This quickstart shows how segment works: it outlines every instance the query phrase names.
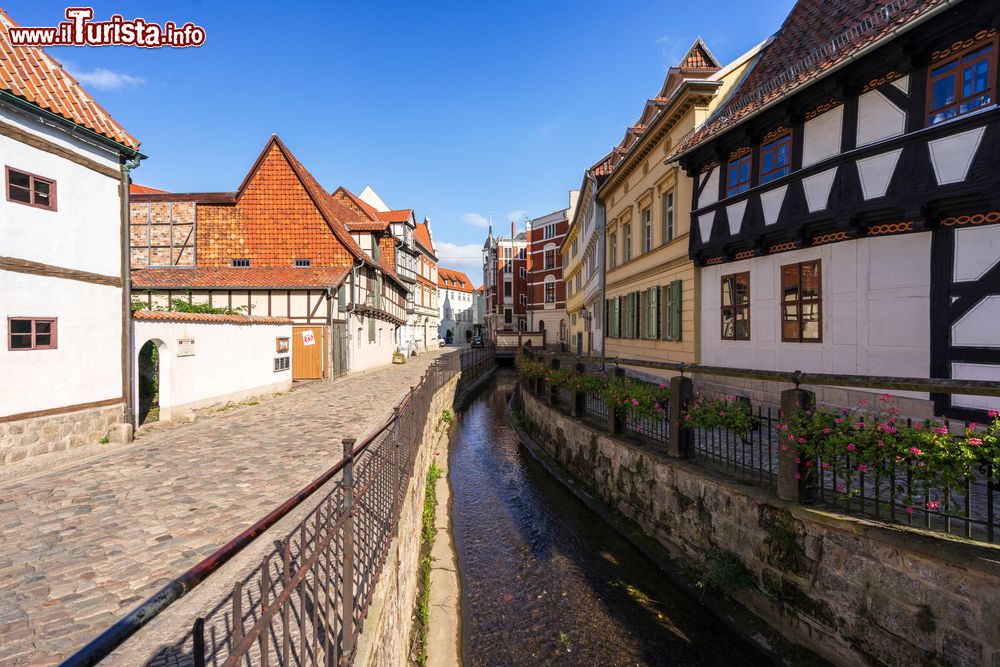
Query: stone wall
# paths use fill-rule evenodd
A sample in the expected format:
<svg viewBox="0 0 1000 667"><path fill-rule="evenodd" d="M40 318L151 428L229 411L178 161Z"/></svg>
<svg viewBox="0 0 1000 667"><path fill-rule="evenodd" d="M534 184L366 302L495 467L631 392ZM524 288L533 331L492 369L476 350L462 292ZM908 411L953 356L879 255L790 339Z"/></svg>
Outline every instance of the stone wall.
<svg viewBox="0 0 1000 667"><path fill-rule="evenodd" d="M444 409L452 409L458 379L457 375L435 393L424 431L422 445L418 453L402 507L397 534L392 542L357 646L355 664L359 667L395 667L408 664L414 611L417 598L421 524L427 473L439 442L447 436L447 427L439 421Z"/></svg>
<svg viewBox="0 0 1000 667"><path fill-rule="evenodd" d="M20 461L26 458L100 442L104 438L117 442L124 442L120 427L124 424L124 403L53 415L43 416L0 423L0 465L6 465Z"/></svg>
<svg viewBox="0 0 1000 667"><path fill-rule="evenodd" d="M539 444L591 493L636 524L676 556L703 571L711 570L713 563L739 561L753 583L736 591L734 598L790 639L841 665L896 664L1000 665L1000 546L976 544L913 529L838 515L779 501L768 489L738 482L688 462L669 459L658 450L618 439L562 414L523 391L523 411L528 428Z"/></svg>

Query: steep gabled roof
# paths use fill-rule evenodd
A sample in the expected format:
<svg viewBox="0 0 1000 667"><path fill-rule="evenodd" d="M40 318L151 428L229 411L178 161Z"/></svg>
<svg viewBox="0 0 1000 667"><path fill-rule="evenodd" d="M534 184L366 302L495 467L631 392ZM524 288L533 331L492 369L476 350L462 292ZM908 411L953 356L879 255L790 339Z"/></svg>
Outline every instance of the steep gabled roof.
<svg viewBox="0 0 1000 667"><path fill-rule="evenodd" d="M0 91L4 91L45 111L49 112L95 133L133 152L139 148L139 141L131 135L104 110L61 65L38 46L14 46L10 41L9 28L19 26L0 8Z"/></svg>
<svg viewBox="0 0 1000 667"><path fill-rule="evenodd" d="M806 85L815 82L841 65L853 54L878 43L904 26L913 25L938 7L947 4L945 0L799 0L786 18L779 30L762 50L756 62L738 89L706 122L697 132L676 147L668 159L676 159L707 139L722 132Z"/></svg>
<svg viewBox="0 0 1000 667"><path fill-rule="evenodd" d="M721 65L717 60L700 36L699 36L679 63L678 68L682 70L705 70L714 71L720 69Z"/></svg>
<svg viewBox="0 0 1000 667"><path fill-rule="evenodd" d="M435 254L429 228L429 223L426 221L417 224L414 233L414 237L418 244L420 245L431 254Z"/></svg>
<svg viewBox="0 0 1000 667"><path fill-rule="evenodd" d="M336 199L339 197L343 197L347 199L352 203L371 221L380 221L388 223L395 222L405 222L411 219L413 213L413 209L395 209L379 210L361 198L350 191L345 186L340 186L330 195Z"/></svg>

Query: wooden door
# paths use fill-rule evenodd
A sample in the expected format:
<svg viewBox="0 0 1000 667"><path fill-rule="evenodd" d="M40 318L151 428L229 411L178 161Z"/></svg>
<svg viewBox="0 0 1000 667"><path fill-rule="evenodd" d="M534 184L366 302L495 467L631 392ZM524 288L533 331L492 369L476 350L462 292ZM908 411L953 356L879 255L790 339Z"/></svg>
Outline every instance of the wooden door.
<svg viewBox="0 0 1000 667"><path fill-rule="evenodd" d="M346 322L332 322L331 338L332 358L331 377L339 377L347 374L347 343L348 343L346 326Z"/></svg>
<svg viewBox="0 0 1000 667"><path fill-rule="evenodd" d="M292 380L319 379L323 377L323 351L325 347L325 326L299 326L293 327L292 348Z"/></svg>

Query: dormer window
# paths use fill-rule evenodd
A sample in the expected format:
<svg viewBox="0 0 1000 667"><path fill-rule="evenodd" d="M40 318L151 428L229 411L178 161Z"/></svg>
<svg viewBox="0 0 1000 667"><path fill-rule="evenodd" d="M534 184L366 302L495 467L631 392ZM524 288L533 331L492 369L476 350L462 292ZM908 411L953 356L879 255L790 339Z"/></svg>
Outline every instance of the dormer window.
<svg viewBox="0 0 1000 667"><path fill-rule="evenodd" d="M294 267L305 268L311 267L311 258L296 258L294 261Z"/></svg>
<svg viewBox="0 0 1000 667"><path fill-rule="evenodd" d="M984 43L980 42L959 52L952 58L929 69L929 78L928 125L933 125L977 110L993 103L994 99L995 58L996 46L994 41Z"/></svg>
<svg viewBox="0 0 1000 667"><path fill-rule="evenodd" d="M727 197L735 195L750 189L751 155L749 153L729 161L727 168Z"/></svg>
<svg viewBox="0 0 1000 667"><path fill-rule="evenodd" d="M236 268L249 268L251 265L251 260L248 258L233 258L231 261L231 267Z"/></svg>
<svg viewBox="0 0 1000 667"><path fill-rule="evenodd" d="M761 146L760 153L760 184L764 184L790 174L791 133L789 133Z"/></svg>

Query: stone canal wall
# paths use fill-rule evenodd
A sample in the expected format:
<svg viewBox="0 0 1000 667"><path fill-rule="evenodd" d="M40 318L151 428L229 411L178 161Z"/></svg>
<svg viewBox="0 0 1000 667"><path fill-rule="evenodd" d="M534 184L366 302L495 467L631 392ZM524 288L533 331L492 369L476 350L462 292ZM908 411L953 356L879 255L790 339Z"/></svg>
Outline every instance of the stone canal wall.
<svg viewBox="0 0 1000 667"><path fill-rule="evenodd" d="M839 665L1000 665L1000 546L973 544L917 530L833 514L783 502L759 486L743 484L687 462L667 458L661 450L621 440L563 414L526 392L520 392L526 428L547 453L599 500L637 524L643 532L701 572L702 580L713 578L739 582L734 598L785 635Z"/></svg>
<svg viewBox="0 0 1000 667"><path fill-rule="evenodd" d="M385 565L376 588L358 644L354 664L358 667L395 667L408 664L414 611L417 597L418 572L420 555L420 538L427 473L439 445L447 435L447 425L441 422L442 411L452 408L459 379L458 374L439 389L432 400L422 440L402 505L397 534L391 543Z"/></svg>

